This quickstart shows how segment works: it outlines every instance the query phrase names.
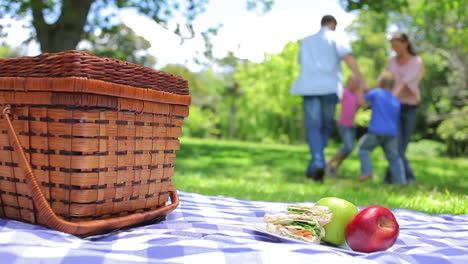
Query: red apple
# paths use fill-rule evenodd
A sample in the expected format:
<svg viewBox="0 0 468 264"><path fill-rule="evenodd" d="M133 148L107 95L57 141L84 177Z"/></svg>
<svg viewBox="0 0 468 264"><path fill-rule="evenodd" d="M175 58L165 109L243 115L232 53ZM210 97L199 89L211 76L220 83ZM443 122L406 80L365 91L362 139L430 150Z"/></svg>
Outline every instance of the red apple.
<svg viewBox="0 0 468 264"><path fill-rule="evenodd" d="M382 251L388 249L396 242L399 232L399 225L393 213L387 208L380 206L369 206L355 215L347 225L345 231L345 239L350 248L356 251L370 253L368 252Z"/></svg>

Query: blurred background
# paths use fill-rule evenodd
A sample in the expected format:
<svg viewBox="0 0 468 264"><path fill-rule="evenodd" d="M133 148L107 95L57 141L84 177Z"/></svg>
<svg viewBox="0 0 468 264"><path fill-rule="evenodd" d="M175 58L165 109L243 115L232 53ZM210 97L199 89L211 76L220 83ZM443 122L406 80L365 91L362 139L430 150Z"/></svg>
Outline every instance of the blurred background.
<svg viewBox="0 0 468 264"><path fill-rule="evenodd" d="M468 0L405 0L383 1L357 0L169 0L88 0L77 1L64 0L0 0L0 57L34 56L44 52L54 52L71 49L86 50L97 55L121 59L183 76L189 80L193 102L184 129L184 137L191 137L287 144L300 144L305 142L301 97L290 95L289 90L300 69L297 60L299 40L319 30L321 17L326 14L333 14L338 20L337 30L346 32L351 41L355 57L370 85L375 85L378 74L383 70L392 54L388 39L393 31L405 31L425 62L426 74L422 82L422 97L413 142L424 152L433 152L439 155L464 156L468 155L468 74L468 44L468 21L465 10L468 6ZM370 116L368 110L360 110L357 116L358 136L364 133ZM345 69L345 78L349 71Z"/></svg>

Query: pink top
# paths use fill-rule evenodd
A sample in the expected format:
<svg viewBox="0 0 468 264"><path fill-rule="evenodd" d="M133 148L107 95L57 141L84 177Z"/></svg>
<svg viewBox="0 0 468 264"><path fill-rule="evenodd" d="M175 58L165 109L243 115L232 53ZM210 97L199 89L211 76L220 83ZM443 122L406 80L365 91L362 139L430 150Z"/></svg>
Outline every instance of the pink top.
<svg viewBox="0 0 468 264"><path fill-rule="evenodd" d="M397 64L396 58L392 58L388 64L387 69L394 74L396 80L395 87L397 87L402 83L406 83L410 89L416 93L416 96L411 93L405 89L401 92L398 98L402 104L417 105L420 100L420 95L419 82L420 82L423 69L423 62L420 56L414 56L405 63L401 65Z"/></svg>
<svg viewBox="0 0 468 264"><path fill-rule="evenodd" d="M346 88L344 88L343 93L343 98L341 104L341 111L340 118L338 122L339 125L350 127L354 126L354 120L355 114L358 108L358 96Z"/></svg>

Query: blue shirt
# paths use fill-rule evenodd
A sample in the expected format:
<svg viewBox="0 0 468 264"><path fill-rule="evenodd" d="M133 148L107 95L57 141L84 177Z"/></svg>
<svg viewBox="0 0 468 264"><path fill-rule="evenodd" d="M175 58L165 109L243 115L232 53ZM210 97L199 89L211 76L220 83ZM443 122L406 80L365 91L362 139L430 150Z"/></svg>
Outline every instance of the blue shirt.
<svg viewBox="0 0 468 264"><path fill-rule="evenodd" d="M380 134L391 136L398 136L398 126L400 110L400 103L398 99L389 91L381 88L374 88L368 93L364 95L365 100L371 103L372 114L369 126L368 131Z"/></svg>
<svg viewBox="0 0 468 264"><path fill-rule="evenodd" d="M327 26L323 26L319 32L304 39L300 45L299 62L301 66L301 70L300 74L294 83L290 91L292 94L303 95L323 95L336 93L341 99L342 91L342 75L341 60L347 54L351 54L352 50L348 40L344 34L340 34L334 31L330 30Z"/></svg>

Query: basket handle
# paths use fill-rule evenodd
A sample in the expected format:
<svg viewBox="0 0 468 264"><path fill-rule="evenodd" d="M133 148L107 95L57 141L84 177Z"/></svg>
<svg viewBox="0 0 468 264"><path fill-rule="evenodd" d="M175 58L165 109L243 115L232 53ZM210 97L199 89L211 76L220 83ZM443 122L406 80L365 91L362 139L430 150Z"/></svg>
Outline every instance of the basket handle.
<svg viewBox="0 0 468 264"><path fill-rule="evenodd" d="M149 221L159 216L168 214L174 210L179 205L179 198L176 189L172 183L170 189L171 204L146 212L132 214L114 218L77 222L70 222L58 217L52 209L46 198L42 192L29 162L11 121L9 115L11 106L5 105L1 113L7 129L13 140L13 148L17 150L20 167L24 170L31 195L38 211L39 216L48 227L64 232L76 235L87 235L99 233L103 231L117 229ZM0 102L4 99L0 97Z"/></svg>

